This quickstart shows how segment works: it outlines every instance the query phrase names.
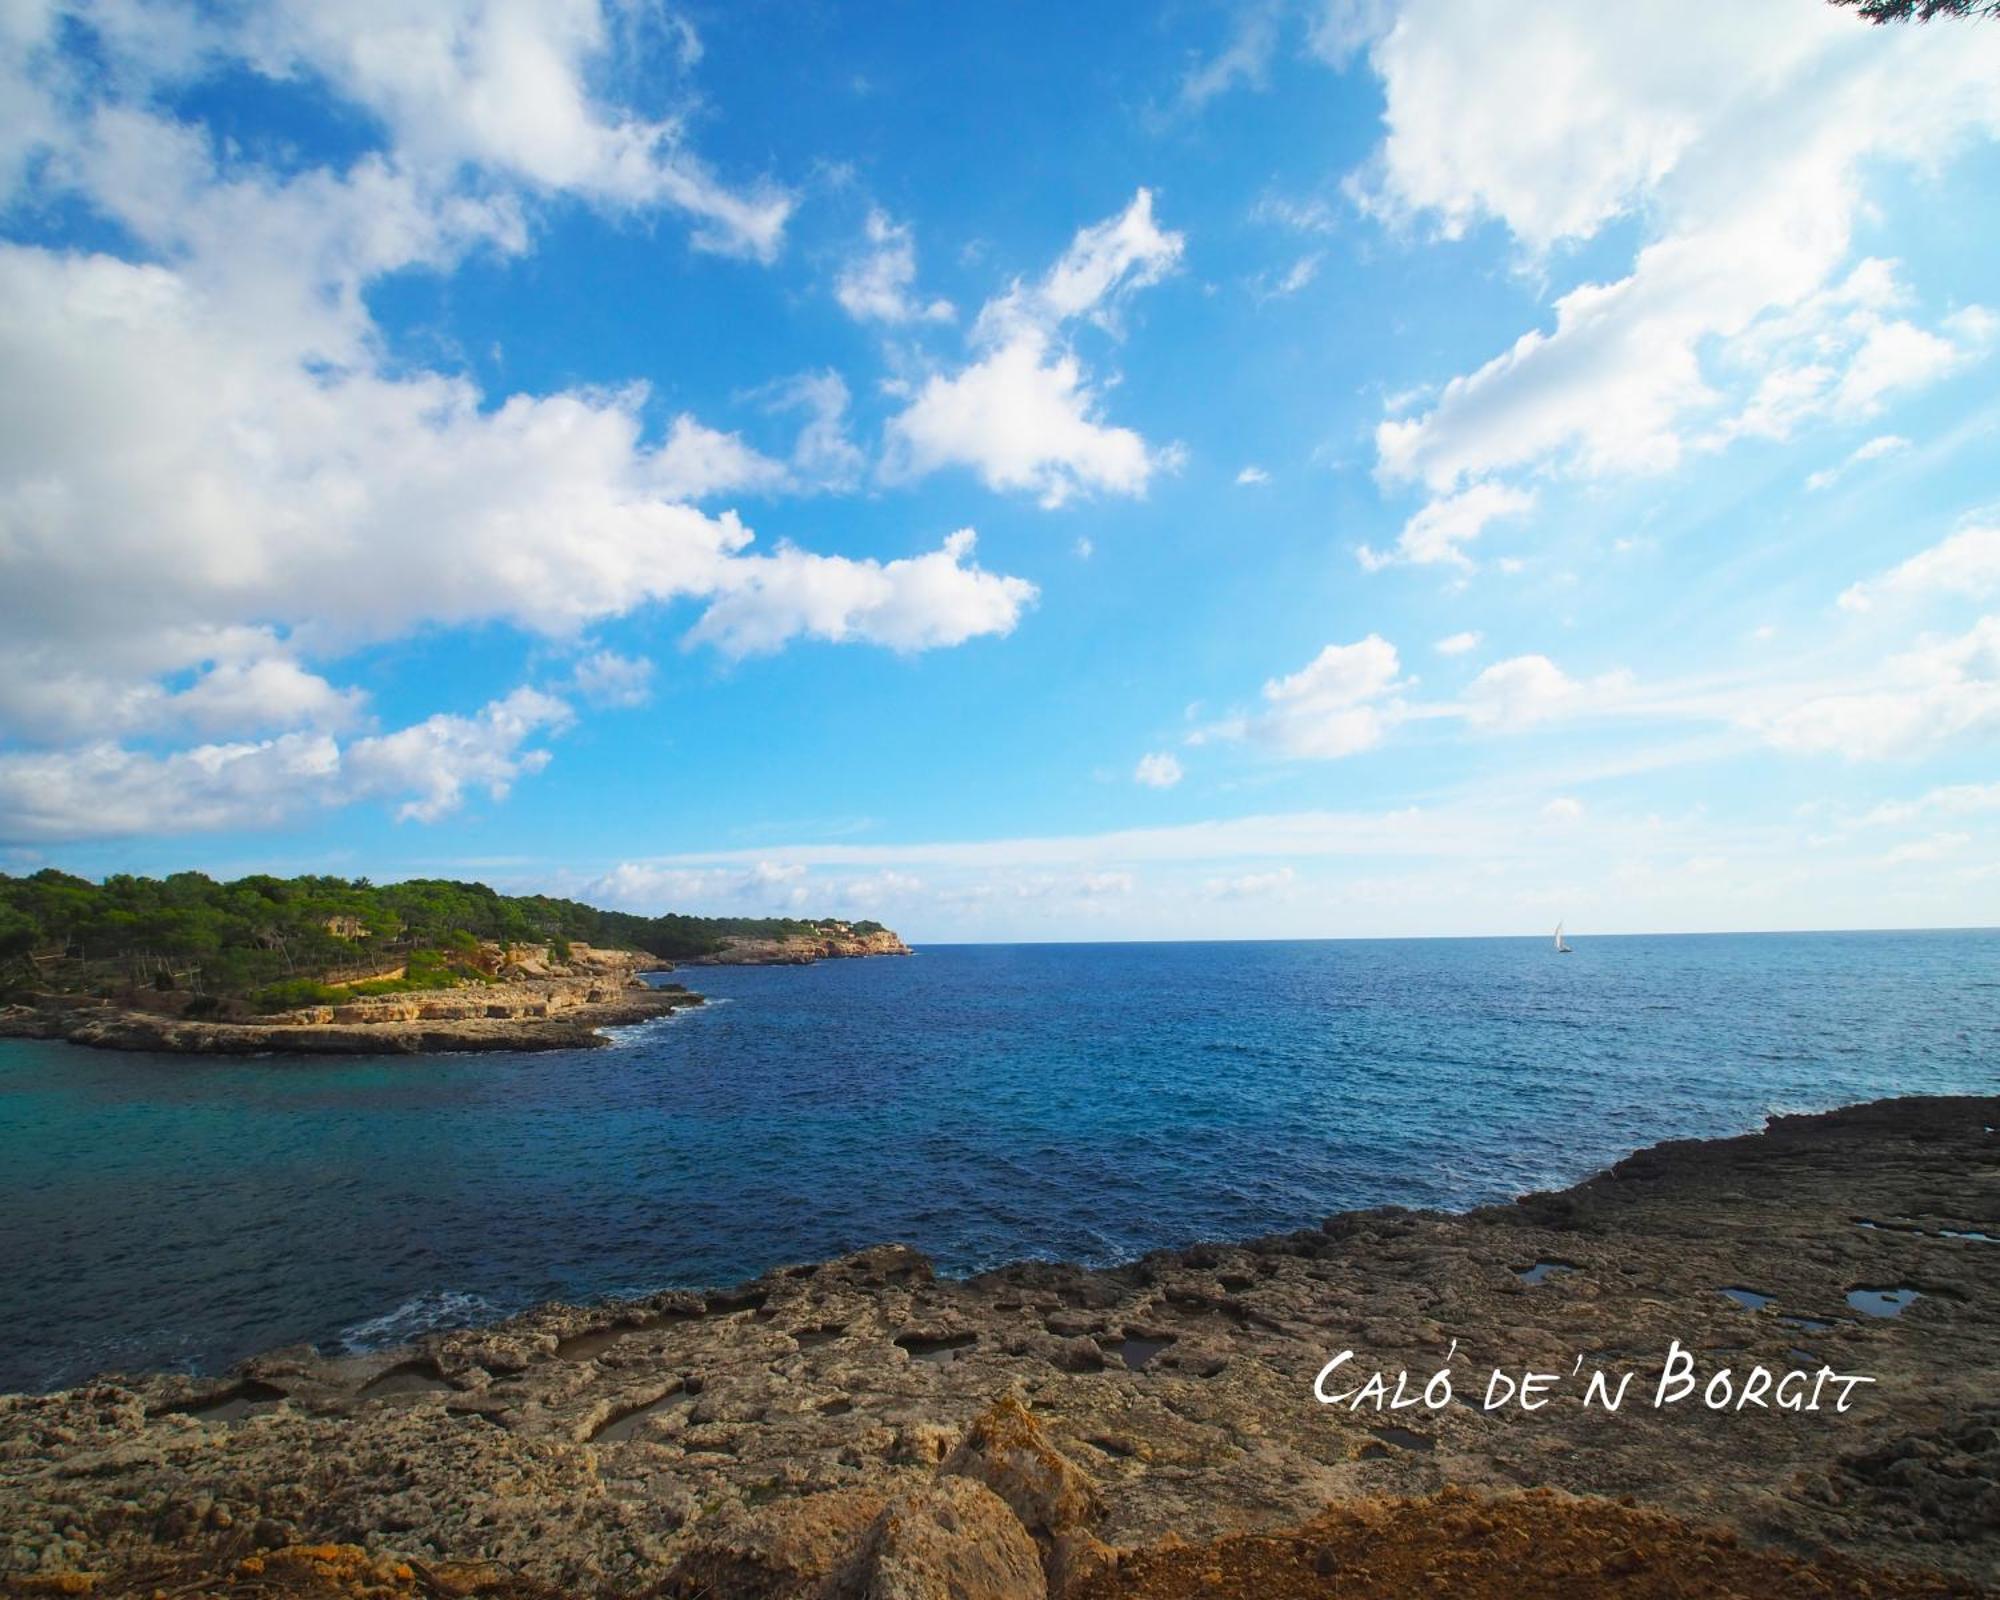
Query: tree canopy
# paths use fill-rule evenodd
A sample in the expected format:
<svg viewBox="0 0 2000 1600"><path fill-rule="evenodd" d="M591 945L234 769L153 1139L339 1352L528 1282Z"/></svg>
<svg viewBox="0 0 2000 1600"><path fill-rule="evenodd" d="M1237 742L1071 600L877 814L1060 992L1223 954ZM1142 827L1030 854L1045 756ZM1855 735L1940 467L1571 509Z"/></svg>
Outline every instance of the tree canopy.
<svg viewBox="0 0 2000 1600"><path fill-rule="evenodd" d="M1830 0L1833 5L1855 8L1859 15L1876 24L1913 21L1928 22L1938 17L2000 17L2000 0Z"/></svg>
<svg viewBox="0 0 2000 1600"><path fill-rule="evenodd" d="M0 874L0 972L8 988L37 983L66 987L113 978L229 995L287 981L338 979L420 954L431 965L486 942L562 946L573 940L680 960L712 952L730 935L772 939L810 937L825 924L797 919L708 918L674 914L649 918L542 895L509 896L476 882L424 878L380 886L365 878L251 876L224 883L192 871L157 879L119 874L98 883L51 868L21 878Z"/></svg>

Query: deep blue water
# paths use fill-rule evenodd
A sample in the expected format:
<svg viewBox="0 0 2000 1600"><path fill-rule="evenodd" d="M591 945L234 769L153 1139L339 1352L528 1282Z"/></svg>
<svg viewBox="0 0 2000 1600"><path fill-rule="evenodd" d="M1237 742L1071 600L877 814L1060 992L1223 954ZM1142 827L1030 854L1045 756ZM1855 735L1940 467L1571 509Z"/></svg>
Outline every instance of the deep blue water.
<svg viewBox="0 0 2000 1600"><path fill-rule="evenodd" d="M219 1368L254 1351L301 1340L361 1347L558 1298L720 1283L885 1240L908 1240L960 1271L1030 1255L1112 1262L1156 1246L1299 1227L1341 1208L1389 1202L1458 1207L1571 1181L1659 1138L1748 1131L1769 1114L1906 1092L1993 1092L2000 1083L2000 932L1598 938L1559 958L1544 939L929 948L913 959L694 972L691 981L721 1004L628 1031L615 1048L590 1052L353 1061L178 1059L0 1040L0 1388L53 1387L106 1369Z"/></svg>

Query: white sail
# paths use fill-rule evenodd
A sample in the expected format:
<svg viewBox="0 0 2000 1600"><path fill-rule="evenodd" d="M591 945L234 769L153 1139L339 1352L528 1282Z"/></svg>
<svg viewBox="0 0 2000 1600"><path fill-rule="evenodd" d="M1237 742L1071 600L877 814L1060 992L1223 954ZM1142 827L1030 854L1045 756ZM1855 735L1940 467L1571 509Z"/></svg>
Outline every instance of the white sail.
<svg viewBox="0 0 2000 1600"><path fill-rule="evenodd" d="M1554 949L1559 953L1570 953L1571 948L1565 942L1563 936L1563 924L1559 922L1555 931L1554 940Z"/></svg>

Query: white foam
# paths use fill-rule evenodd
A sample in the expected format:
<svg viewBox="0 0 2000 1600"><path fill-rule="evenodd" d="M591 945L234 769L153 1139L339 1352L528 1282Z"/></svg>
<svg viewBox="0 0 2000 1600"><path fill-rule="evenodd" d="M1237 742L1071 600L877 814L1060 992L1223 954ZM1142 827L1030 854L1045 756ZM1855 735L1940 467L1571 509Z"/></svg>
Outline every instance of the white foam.
<svg viewBox="0 0 2000 1600"><path fill-rule="evenodd" d="M380 1315L354 1324L341 1332L337 1341L347 1352L362 1353L407 1343L427 1332L496 1320L499 1309L481 1295L449 1289L425 1291Z"/></svg>

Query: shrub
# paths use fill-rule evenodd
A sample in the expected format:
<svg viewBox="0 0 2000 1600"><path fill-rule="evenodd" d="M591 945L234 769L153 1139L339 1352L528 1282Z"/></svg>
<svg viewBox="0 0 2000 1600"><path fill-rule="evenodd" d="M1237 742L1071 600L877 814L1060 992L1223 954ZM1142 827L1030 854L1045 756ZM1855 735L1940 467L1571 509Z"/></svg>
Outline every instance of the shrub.
<svg viewBox="0 0 2000 1600"><path fill-rule="evenodd" d="M217 995L196 995L183 1006L181 1015L185 1018L198 1020L217 1016L222 1011L222 1001Z"/></svg>

